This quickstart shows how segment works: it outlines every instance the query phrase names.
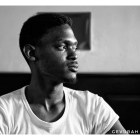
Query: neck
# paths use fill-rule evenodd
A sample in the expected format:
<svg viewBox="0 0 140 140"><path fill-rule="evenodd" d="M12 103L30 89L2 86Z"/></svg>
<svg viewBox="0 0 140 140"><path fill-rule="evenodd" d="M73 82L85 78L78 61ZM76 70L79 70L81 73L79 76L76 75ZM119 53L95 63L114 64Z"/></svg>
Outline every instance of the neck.
<svg viewBox="0 0 140 140"><path fill-rule="evenodd" d="M57 82L52 80L48 78L39 78L32 76L30 84L27 88L25 93L28 101L31 104L46 104L46 103L51 105L52 104L57 104L57 102L59 102L63 100L63 95L64 97L63 90L63 83Z"/></svg>

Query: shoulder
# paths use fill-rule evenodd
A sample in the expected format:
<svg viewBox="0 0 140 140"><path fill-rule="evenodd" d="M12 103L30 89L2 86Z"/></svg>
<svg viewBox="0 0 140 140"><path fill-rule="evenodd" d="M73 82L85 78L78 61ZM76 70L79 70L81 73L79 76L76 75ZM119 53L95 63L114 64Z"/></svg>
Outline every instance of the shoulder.
<svg viewBox="0 0 140 140"><path fill-rule="evenodd" d="M81 114L85 114L86 117L85 117L89 125L90 131L90 133L97 134L105 134L115 123L118 119L119 117L105 100L101 97L96 94L93 93L89 91L83 91L75 90L67 88L66 90L68 94L72 97L73 101L72 103L79 109Z"/></svg>
<svg viewBox="0 0 140 140"><path fill-rule="evenodd" d="M22 98L21 93L22 95L22 91L23 91L25 87L22 88L14 91L13 91L9 93L5 94L1 96L0 97L0 107L2 108L4 108L7 109L5 108L9 109L16 104L20 102L21 102Z"/></svg>
<svg viewBox="0 0 140 140"><path fill-rule="evenodd" d="M23 101L22 97L23 97L22 95L24 92L25 87L22 88L9 93L5 94L1 96L0 97L0 116L4 116L8 118L10 118L14 115L18 114L20 110L23 105Z"/></svg>
<svg viewBox="0 0 140 140"><path fill-rule="evenodd" d="M13 126L15 122L14 121L16 120L16 122L19 114L20 114L22 103L21 104L22 100L22 92L23 94L22 90L24 90L24 86L23 88L17 90L3 95L1 96L0 97L0 134L10 134L11 130L13 130ZM16 115L16 119L15 118Z"/></svg>
<svg viewBox="0 0 140 140"><path fill-rule="evenodd" d="M96 105L100 103L101 101L102 103L102 97L98 96L98 95L91 92L87 90L84 91L71 89L66 87L64 87L64 91L74 100L78 100L76 101L81 102L85 104L94 106L95 107L94 105Z"/></svg>
<svg viewBox="0 0 140 140"><path fill-rule="evenodd" d="M65 87L65 90L70 97L71 97L72 101L77 102L77 105L82 105L84 107L89 109L91 113L92 112L93 112L97 114L103 112L101 113L106 112L111 112L109 111L113 112L113 110L110 106L102 97L97 94L95 94L87 90L83 91L79 90L76 90L68 88Z"/></svg>

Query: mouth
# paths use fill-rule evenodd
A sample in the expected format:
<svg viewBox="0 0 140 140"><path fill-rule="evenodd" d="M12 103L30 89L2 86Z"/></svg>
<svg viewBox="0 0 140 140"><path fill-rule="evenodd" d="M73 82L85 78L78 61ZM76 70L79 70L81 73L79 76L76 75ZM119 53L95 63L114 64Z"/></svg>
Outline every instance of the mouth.
<svg viewBox="0 0 140 140"><path fill-rule="evenodd" d="M68 69L72 72L77 72L78 70L78 63L76 62L72 63L71 62L68 66Z"/></svg>

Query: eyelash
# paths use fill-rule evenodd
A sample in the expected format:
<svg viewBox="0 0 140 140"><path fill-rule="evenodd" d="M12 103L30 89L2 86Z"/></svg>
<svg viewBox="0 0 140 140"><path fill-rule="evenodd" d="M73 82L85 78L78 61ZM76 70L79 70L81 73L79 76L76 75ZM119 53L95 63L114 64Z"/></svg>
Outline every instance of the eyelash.
<svg viewBox="0 0 140 140"><path fill-rule="evenodd" d="M62 47L63 49L64 51L64 49L67 50L69 46L64 44L65 45L61 45L57 47L60 48ZM75 46L75 50L77 50L77 46Z"/></svg>

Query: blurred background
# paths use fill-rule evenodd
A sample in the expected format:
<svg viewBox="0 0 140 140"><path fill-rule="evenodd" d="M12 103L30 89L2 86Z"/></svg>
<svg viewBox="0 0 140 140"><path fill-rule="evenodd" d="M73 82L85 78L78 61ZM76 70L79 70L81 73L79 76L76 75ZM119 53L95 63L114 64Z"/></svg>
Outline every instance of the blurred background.
<svg viewBox="0 0 140 140"><path fill-rule="evenodd" d="M140 25L140 6L0 6L0 86L1 90L0 95L2 95L22 87L29 84L31 75L30 74L30 70L20 51L19 46L19 34L22 26L25 21L31 16L38 12L57 12L65 14L69 14L74 20L73 27L76 37L80 40L78 52L79 58L79 66L78 80L77 84L73 85L65 85L65 86L76 89L83 90L88 90L103 97L110 105L120 117L120 121L126 129L132 131L136 131L140 134L140 87Z"/></svg>

